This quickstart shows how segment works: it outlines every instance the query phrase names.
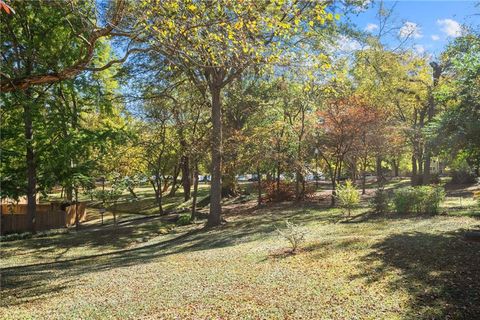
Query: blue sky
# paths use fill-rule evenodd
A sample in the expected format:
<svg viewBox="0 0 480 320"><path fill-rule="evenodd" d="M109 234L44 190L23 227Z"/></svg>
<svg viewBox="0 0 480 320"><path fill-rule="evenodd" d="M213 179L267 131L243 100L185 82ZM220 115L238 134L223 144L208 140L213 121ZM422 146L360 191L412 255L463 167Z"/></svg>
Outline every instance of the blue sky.
<svg viewBox="0 0 480 320"><path fill-rule="evenodd" d="M394 6L392 18L394 21L394 25L398 27L393 33L398 36L409 34L409 39L407 45L414 47L420 53L432 54L435 56L439 54L448 42L460 34L462 24L479 27L480 23L480 7L474 7L480 1L385 1L384 4L387 8ZM378 19L376 16L379 4L376 1L370 8L356 16L350 16L350 19L362 30L369 30L373 33L378 32ZM385 43L395 46L399 41L387 37Z"/></svg>

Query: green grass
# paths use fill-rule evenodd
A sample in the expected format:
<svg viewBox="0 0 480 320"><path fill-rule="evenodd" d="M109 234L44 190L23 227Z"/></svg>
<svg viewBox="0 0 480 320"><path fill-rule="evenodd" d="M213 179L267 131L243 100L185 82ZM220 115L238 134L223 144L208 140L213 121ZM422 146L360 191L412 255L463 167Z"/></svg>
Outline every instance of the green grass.
<svg viewBox="0 0 480 320"><path fill-rule="evenodd" d="M348 219L337 209L329 209L314 203L293 203L273 204L257 209L248 204L240 205L230 203L226 208L228 224L206 231L201 224L178 227L166 234L167 226L158 219L134 221L119 226L115 233L110 227L39 238L2 243L0 319L74 319L162 318L173 319L260 319L282 318L329 319L427 319L433 318L472 319L480 313L479 243L469 243L462 240L462 230L479 228L479 218L468 216L420 216L400 217L395 215L373 216L364 208L356 210L354 216ZM299 253L292 255L287 252L288 244L275 230L287 218L307 232L306 241Z"/></svg>

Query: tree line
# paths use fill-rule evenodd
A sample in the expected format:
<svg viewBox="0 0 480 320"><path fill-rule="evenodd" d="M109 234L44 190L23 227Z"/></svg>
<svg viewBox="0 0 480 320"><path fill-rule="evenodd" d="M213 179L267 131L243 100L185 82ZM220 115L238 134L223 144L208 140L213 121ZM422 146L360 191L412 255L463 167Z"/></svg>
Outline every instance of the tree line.
<svg viewBox="0 0 480 320"><path fill-rule="evenodd" d="M259 203L266 188L278 193L284 188L283 176L290 180L295 199L301 201L308 193L307 176L323 173L331 183L333 206L337 183L346 177L359 182L365 193L367 174L374 172L380 181L389 169L393 175L410 174L413 186L434 183L437 177L431 172L432 159L441 159L459 177L478 177L480 164L480 109L479 105L480 39L476 29L465 27L464 34L453 41L435 61L405 46L393 49L383 44L382 37L360 32L343 20L353 9L364 5L362 1L315 2L311 1L153 1L130 2L114 0L101 4L89 1L10 1L9 5L15 12L1 12L2 53L1 74L2 117L1 172L2 185L1 196L14 199L26 195L31 226L34 231L36 194L46 194L56 186L61 186L67 199L74 202L79 192L95 188L95 180L110 181L123 179L134 197L136 184L145 177L154 190L159 212L163 214L162 199L166 192L173 194L182 187L185 202L193 198L191 218L195 218L199 177L202 173L211 175L209 226L221 224L221 197L237 195L239 191L236 175L254 172L258 178ZM363 44L363 48L345 53L338 50L339 42L347 37Z"/></svg>

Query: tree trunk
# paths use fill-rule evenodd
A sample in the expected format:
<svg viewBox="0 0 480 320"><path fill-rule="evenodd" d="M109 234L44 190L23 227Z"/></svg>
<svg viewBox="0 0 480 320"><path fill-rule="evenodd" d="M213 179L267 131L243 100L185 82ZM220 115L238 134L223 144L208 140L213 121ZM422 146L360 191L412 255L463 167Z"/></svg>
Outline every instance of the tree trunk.
<svg viewBox="0 0 480 320"><path fill-rule="evenodd" d="M383 183L383 175L382 164L382 160L380 156L377 156L376 159L376 170L377 182L379 185Z"/></svg>
<svg viewBox="0 0 480 320"><path fill-rule="evenodd" d="M190 160L188 156L182 156L181 162L182 178L182 183L184 194L184 201L186 201L190 200L191 195L191 191L190 168Z"/></svg>
<svg viewBox="0 0 480 320"><path fill-rule="evenodd" d="M417 185L417 162L415 154L415 150L412 156L411 160L412 168L411 185L413 186Z"/></svg>
<svg viewBox="0 0 480 320"><path fill-rule="evenodd" d="M392 163L394 173L394 177L398 177L399 175L399 160L398 162L395 158L394 160L393 158Z"/></svg>
<svg viewBox="0 0 480 320"><path fill-rule="evenodd" d="M362 195L365 195L366 193L366 174L365 170L363 170L362 177Z"/></svg>
<svg viewBox="0 0 480 320"><path fill-rule="evenodd" d="M26 147L26 159L27 191L26 189L27 197L27 205L28 227L31 232L34 233L36 232L35 225L36 203L36 162L35 155L33 147L33 131L32 110L29 104L32 99L27 99L29 100L24 104L24 119ZM31 95L29 91L27 91L27 97L31 98Z"/></svg>
<svg viewBox="0 0 480 320"><path fill-rule="evenodd" d="M78 209L78 189L76 188L74 189L75 197L75 204L74 202L75 210L75 225L76 231L78 231L80 227L80 219Z"/></svg>
<svg viewBox="0 0 480 320"><path fill-rule="evenodd" d="M430 174L431 158L431 153L428 147L426 147L425 154L424 168L423 175L423 184L427 185L430 184L431 172Z"/></svg>
<svg viewBox="0 0 480 320"><path fill-rule="evenodd" d="M129 192L132 196L132 197L137 198L137 196L135 192L134 193L134 188L133 188L129 186L127 188Z"/></svg>
<svg viewBox="0 0 480 320"><path fill-rule="evenodd" d="M172 184L171 189L169 193L169 196L175 196L175 195L177 188L177 183L179 172L179 166L177 165L175 165L174 170L172 177Z"/></svg>
<svg viewBox="0 0 480 320"><path fill-rule="evenodd" d="M335 206L336 190L336 182L337 168L333 169L331 165L329 163L328 168L329 166L329 171L331 178L332 191L331 198L331 205L332 207Z"/></svg>
<svg viewBox="0 0 480 320"><path fill-rule="evenodd" d="M199 163L195 162L193 176L193 187L192 204L191 217L191 221L194 221L196 218L196 207L197 203L198 185L199 181L198 168L198 164Z"/></svg>
<svg viewBox="0 0 480 320"><path fill-rule="evenodd" d="M331 205L332 207L335 206L336 196L336 179L335 181L334 175L332 175L333 179L332 177L332 190L331 201Z"/></svg>
<svg viewBox="0 0 480 320"><path fill-rule="evenodd" d="M276 193L278 194L280 190L280 175L281 177L280 168L280 163L278 160L277 164L276 175Z"/></svg>
<svg viewBox="0 0 480 320"><path fill-rule="evenodd" d="M155 175L155 181L151 181L151 183L155 193L155 196L159 211L160 216L161 215L163 214L162 199L161 181L160 180L159 175Z"/></svg>
<svg viewBox="0 0 480 320"><path fill-rule="evenodd" d="M436 62L432 61L429 65L432 67L432 71L433 85L429 92L429 101L427 115L427 122L429 123L432 121L435 114L435 99L433 93L437 86L438 86L439 80L443 71L443 67ZM431 162L431 155L432 157L431 146L426 142L425 149L425 154L424 156L425 160L424 164L423 183L426 184L430 184L431 176L430 168Z"/></svg>
<svg viewBox="0 0 480 320"><path fill-rule="evenodd" d="M302 172L303 165L302 148L302 144L305 128L305 108L302 104L301 109L301 127L300 132L298 138L298 143L297 156L298 166L296 174L296 197L297 201L305 199L304 198L304 178ZM300 183L302 185L302 189L300 192Z"/></svg>
<svg viewBox="0 0 480 320"><path fill-rule="evenodd" d="M261 179L261 174L260 169L261 168L257 167L257 171L258 187L258 196L257 203L259 207L262 203L262 196Z"/></svg>
<svg viewBox="0 0 480 320"><path fill-rule="evenodd" d="M211 155L212 161L211 172L212 176L211 180L210 201L210 210L207 225L210 226L216 226L221 224L221 199L222 183L221 179L222 169L222 154L223 150L222 145L222 124L221 87L218 85L212 85L210 91L212 98L212 122L213 126L212 128Z"/></svg>

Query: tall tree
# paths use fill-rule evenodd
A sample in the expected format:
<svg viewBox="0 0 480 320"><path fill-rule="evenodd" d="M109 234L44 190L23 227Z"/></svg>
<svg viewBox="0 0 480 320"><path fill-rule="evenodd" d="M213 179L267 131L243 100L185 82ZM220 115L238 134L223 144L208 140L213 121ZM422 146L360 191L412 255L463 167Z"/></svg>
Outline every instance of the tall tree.
<svg viewBox="0 0 480 320"><path fill-rule="evenodd" d="M210 212L207 225L214 226L221 223L221 185L223 145L222 136L222 89L239 76L249 66L274 60L282 49L286 48L287 40L300 30L307 30L314 26L321 26L334 20L333 13L327 11L326 4L319 2L300 2L240 1L226 0L215 2L203 2L171 0L159 2L153 0L145 2L144 9L147 16L143 24L150 32L151 40L163 54L177 67L185 70L197 87L207 88L210 95L212 130L211 141L212 175Z"/></svg>

